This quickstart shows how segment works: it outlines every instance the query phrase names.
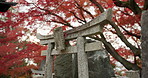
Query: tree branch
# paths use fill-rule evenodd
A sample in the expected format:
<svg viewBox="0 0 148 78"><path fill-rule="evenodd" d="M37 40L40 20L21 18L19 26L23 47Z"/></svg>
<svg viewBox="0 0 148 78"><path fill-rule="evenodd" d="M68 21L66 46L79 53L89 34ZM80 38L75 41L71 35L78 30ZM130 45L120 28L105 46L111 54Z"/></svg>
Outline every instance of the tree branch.
<svg viewBox="0 0 148 78"><path fill-rule="evenodd" d="M61 24L69 27L74 28L74 27L66 23L61 22L59 21L53 20L49 20L45 22L53 22Z"/></svg>
<svg viewBox="0 0 148 78"><path fill-rule="evenodd" d="M86 19L85 18L82 10L82 6L79 5L77 1L73 0L75 1L75 5L80 11L80 13L85 23L87 23Z"/></svg>
<svg viewBox="0 0 148 78"><path fill-rule="evenodd" d="M65 20L60 16L55 13L52 12L47 9L42 8L35 5L37 8L46 12L48 12L45 14L49 14L54 16L60 19L62 22L58 21L56 21L54 20L53 22L61 23L62 24L70 27L75 28L73 27L72 26L69 22ZM64 23L63 24L63 22L64 22Z"/></svg>
<svg viewBox="0 0 148 78"><path fill-rule="evenodd" d="M106 39L102 33L100 34L101 38L89 36L90 38L101 41L104 45L107 51L108 52L118 61L122 64L123 64L124 67L129 70L141 70L140 66L139 68L138 65L132 63L128 61L122 57L117 53L115 49L110 43L106 41Z"/></svg>
<svg viewBox="0 0 148 78"><path fill-rule="evenodd" d="M144 0L144 8L142 9L147 10L148 8L148 0Z"/></svg>
<svg viewBox="0 0 148 78"><path fill-rule="evenodd" d="M88 0L91 2L96 6L97 6L102 14L104 12L104 8L95 0Z"/></svg>
<svg viewBox="0 0 148 78"><path fill-rule="evenodd" d="M113 0L114 4L119 7L128 7L129 3L128 5L128 2L116 0Z"/></svg>
<svg viewBox="0 0 148 78"><path fill-rule="evenodd" d="M136 0L129 0L129 4L128 8L132 10L134 13L135 14L141 14L142 12L142 11L135 1Z"/></svg>
<svg viewBox="0 0 148 78"><path fill-rule="evenodd" d="M82 9L83 11L87 13L87 14L91 16L92 19L94 19L94 17L91 13L91 12L88 11L83 8Z"/></svg>
<svg viewBox="0 0 148 78"><path fill-rule="evenodd" d="M85 21L78 17L75 12L71 11L69 11L69 10L64 8L64 7L61 6L62 10L63 8L64 10L69 12L73 14L73 16L77 19L79 23L84 24L85 22Z"/></svg>
<svg viewBox="0 0 148 78"><path fill-rule="evenodd" d="M134 54L134 55L139 56L140 56L141 52L141 50L137 48L130 43L129 43L125 37L116 24L112 21L111 20L110 24L115 30L116 31L119 38L124 42L126 46L130 48Z"/></svg>
<svg viewBox="0 0 148 78"><path fill-rule="evenodd" d="M139 39L142 37L139 35L133 34L135 33L130 32L124 28L124 27L120 25L116 18L115 19L115 20L117 23L126 33L125 35L128 35L133 36ZM117 34L117 33L116 32L116 34Z"/></svg>
<svg viewBox="0 0 148 78"><path fill-rule="evenodd" d="M86 22L80 18L76 15L77 14L71 11L68 11L73 14L75 18L76 18L80 21L84 23L81 24L84 24Z"/></svg>
<svg viewBox="0 0 148 78"><path fill-rule="evenodd" d="M83 9L79 9L80 11L80 13L82 17L85 22L86 23L87 23L86 19L82 10Z"/></svg>
<svg viewBox="0 0 148 78"><path fill-rule="evenodd" d="M76 5L77 8L85 12L93 19L94 19L94 16L91 14L92 13L86 10L80 5L79 5L77 1L75 1Z"/></svg>
<svg viewBox="0 0 148 78"><path fill-rule="evenodd" d="M142 37L139 35L137 35L131 32L130 32L123 27L121 25L121 27L125 32L126 30L126 34L132 36L136 37L136 38L140 39Z"/></svg>
<svg viewBox="0 0 148 78"><path fill-rule="evenodd" d="M142 11L135 1L133 0L123 1L117 0L113 0L114 4L119 7L125 7L129 9L135 13L133 14L141 14L142 12Z"/></svg>
<svg viewBox="0 0 148 78"><path fill-rule="evenodd" d="M142 69L135 64L131 63L119 55L114 48L109 42L107 42L103 34L100 34L101 38L101 40L103 43L107 51L117 60L122 64L123 64L123 66L129 70L140 70Z"/></svg>

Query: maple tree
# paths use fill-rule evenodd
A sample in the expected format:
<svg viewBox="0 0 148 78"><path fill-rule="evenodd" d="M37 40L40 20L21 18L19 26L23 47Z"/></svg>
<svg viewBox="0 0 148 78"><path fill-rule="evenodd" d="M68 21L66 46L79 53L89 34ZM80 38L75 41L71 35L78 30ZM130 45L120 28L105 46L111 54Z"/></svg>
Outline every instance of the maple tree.
<svg viewBox="0 0 148 78"><path fill-rule="evenodd" d="M19 24L21 22L16 21L17 18L21 17L21 15L16 15L18 14L12 11L14 11L12 7L8 12L5 13L3 12L0 13L0 46L0 76L1 78L5 78L10 76L14 78L16 78L25 74L29 74L25 76L29 76L29 75L31 71L29 70L32 68L37 68L39 67L28 63L31 60L35 62L33 63L40 63L41 59L42 61L44 57L41 57L40 55L41 51L43 48L43 46L41 46L37 43L30 42L25 40L22 40L22 36L25 36L26 32L29 31L31 31L26 28L25 28ZM26 60L28 59L29 61Z"/></svg>
<svg viewBox="0 0 148 78"><path fill-rule="evenodd" d="M104 45L104 46L111 56L113 57L123 65L126 69L131 70L141 70L141 57L140 36L141 38L140 32L141 30L140 19L142 11L148 9L148 4L147 0L29 0L31 1L23 0L15 0L18 4L15 8L16 10L20 10L25 8L25 10L20 11L15 14L8 14L9 16L8 17L14 16L15 22L14 26L20 26L18 25L27 26L34 26L38 24L41 25L47 25L53 28L60 26L62 26L64 30L68 29L69 28L73 28L86 23L93 19L108 8L112 8L113 10L113 18L112 22L108 25L104 27L104 32L98 36L99 35L92 36L93 39L101 41ZM135 58L132 61L128 60L129 56ZM12 2L14 0L8 0ZM116 60L112 60L113 63ZM9 23L4 23L7 24L11 24ZM31 34L35 35L34 33Z"/></svg>

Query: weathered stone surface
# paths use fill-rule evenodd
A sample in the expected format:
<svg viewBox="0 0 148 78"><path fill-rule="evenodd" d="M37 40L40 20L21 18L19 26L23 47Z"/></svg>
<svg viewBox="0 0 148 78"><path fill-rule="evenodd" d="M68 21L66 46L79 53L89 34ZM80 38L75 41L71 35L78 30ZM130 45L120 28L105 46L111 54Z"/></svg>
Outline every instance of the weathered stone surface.
<svg viewBox="0 0 148 78"><path fill-rule="evenodd" d="M141 32L142 36L142 45L141 43L142 49L142 62L143 60L142 65L142 78L148 78L148 11L144 11L142 14L141 22L142 28Z"/></svg>
<svg viewBox="0 0 148 78"><path fill-rule="evenodd" d="M42 60L40 65L39 70L42 70L42 72L45 68L46 59Z"/></svg>
<svg viewBox="0 0 148 78"><path fill-rule="evenodd" d="M88 53L88 62L89 74L89 78L109 78L114 77L114 73L113 68L110 63L109 57L106 51L107 50L99 50L101 51L89 52Z"/></svg>
<svg viewBox="0 0 148 78"><path fill-rule="evenodd" d="M48 44L48 48L47 52L48 50L46 57L45 70L45 74L44 78L52 78L52 74L53 66L52 61L53 63L53 56L51 56L51 52L54 46L53 44L49 42Z"/></svg>
<svg viewBox="0 0 148 78"><path fill-rule="evenodd" d="M54 29L54 33L52 34L54 34L54 38L55 42L56 50L60 50L60 51L65 49L65 40L63 31L62 27L59 27Z"/></svg>
<svg viewBox="0 0 148 78"><path fill-rule="evenodd" d="M136 71L130 70L126 72L126 76L129 78L140 78L140 76L139 71Z"/></svg>
<svg viewBox="0 0 148 78"><path fill-rule="evenodd" d="M77 54L72 54L72 64L73 74L73 78L78 78L78 66L77 63L78 65L77 59L78 61L77 57Z"/></svg>
<svg viewBox="0 0 148 78"><path fill-rule="evenodd" d="M73 72L72 67L72 54L64 54L66 55L61 55L57 56L55 62L54 61L55 70L54 68L55 74L55 78L72 78L72 70Z"/></svg>
<svg viewBox="0 0 148 78"><path fill-rule="evenodd" d="M85 44L84 46L85 42L85 39L82 37L78 37L77 40L77 50L78 54L77 52L78 66L78 78L89 78L88 67L88 63L87 54L85 52Z"/></svg>
<svg viewBox="0 0 148 78"><path fill-rule="evenodd" d="M109 57L106 51L104 50L100 50L102 51L89 52L87 53L88 59L89 76L89 78L109 78L114 77L114 72L112 66L111 66L109 61ZM75 56L73 58L73 63L71 59L72 59L70 54L66 55L68 54L64 55L65 56L61 55L56 58L57 59L55 63L56 67L55 65L55 70L56 78L78 78L77 62L75 58L77 57L75 53Z"/></svg>

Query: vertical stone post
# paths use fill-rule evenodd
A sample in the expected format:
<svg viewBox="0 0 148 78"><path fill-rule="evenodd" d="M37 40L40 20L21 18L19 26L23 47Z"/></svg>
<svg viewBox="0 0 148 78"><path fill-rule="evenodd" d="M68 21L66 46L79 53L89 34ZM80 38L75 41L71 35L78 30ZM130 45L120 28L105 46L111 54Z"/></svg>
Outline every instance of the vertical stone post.
<svg viewBox="0 0 148 78"><path fill-rule="evenodd" d="M54 37L56 49L60 51L65 49L65 42L64 35L62 27L57 27L59 28L55 28L54 31Z"/></svg>
<svg viewBox="0 0 148 78"><path fill-rule="evenodd" d="M85 52L85 42L83 37L78 37L77 40L77 50L78 54L77 52L78 67L78 78L89 78L88 69L88 63L87 54Z"/></svg>
<svg viewBox="0 0 148 78"><path fill-rule="evenodd" d="M142 31L141 29L142 39L142 45L141 43L142 49L142 78L148 78L148 11L143 11L141 19Z"/></svg>
<svg viewBox="0 0 148 78"><path fill-rule="evenodd" d="M53 60L53 55L52 57L51 52L54 46L53 44L49 42L48 44L48 48L46 58L45 70L45 74L44 78L52 78L52 72L53 64L52 66Z"/></svg>

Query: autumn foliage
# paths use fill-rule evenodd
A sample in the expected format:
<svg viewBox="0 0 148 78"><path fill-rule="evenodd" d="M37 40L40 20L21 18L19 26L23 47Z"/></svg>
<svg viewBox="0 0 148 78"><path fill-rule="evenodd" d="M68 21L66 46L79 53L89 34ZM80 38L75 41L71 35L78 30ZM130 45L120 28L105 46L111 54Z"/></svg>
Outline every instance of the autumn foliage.
<svg viewBox="0 0 148 78"><path fill-rule="evenodd" d="M141 35L140 34L141 29L140 20L141 14L143 10L147 10L148 8L148 4L147 0L92 0L32 0L28 1L24 0L14 0L19 4L7 12L5 13L1 13L1 16L5 16L4 17L0 22L0 26L1 30L0 39L1 44L0 45L0 62L1 66L0 71L1 69L0 74L13 74L13 76L15 72L19 73L20 71L24 73L25 72L27 71L32 67L24 65L25 63L25 58L33 59L34 61L39 60L36 62L38 62L43 58L39 58L40 56L40 52L43 48L38 44L25 41L21 41L21 36L23 36L27 34L26 32L30 31L31 35L35 35L37 29L42 27L45 26L50 27L51 29L48 33L52 32L52 29L56 28L57 27L62 26L64 30L76 27L86 23L93 19L108 8L112 8L113 12L113 18L111 24L104 27L104 31L100 36L96 35L91 38L93 38L100 41L104 44L104 47L115 60L112 60L112 63L117 60L118 61L127 69L130 70L141 70L141 58L140 53L141 55L140 39ZM133 59L135 60L126 60L131 57L135 58ZM9 1L13 1L14 2L13 0L9 0ZM35 26L40 25L39 27ZM23 70L25 69L26 71Z"/></svg>
<svg viewBox="0 0 148 78"><path fill-rule="evenodd" d="M40 56L41 51L43 47L43 46L38 45L38 43L33 43L28 41L22 40L22 36L25 36L25 32L30 31L19 24L21 23L17 21L19 20L14 20L22 16L15 14L11 11L14 11L12 10L9 11L5 13L1 13L0 16L1 16L0 25L0 58L0 77L3 77L4 75L8 76L15 77L15 78L23 75L28 73L28 74L32 73L30 71L31 68L37 68L39 67L28 63L30 61L35 61L33 62L35 63L39 63L42 59L43 61L43 57ZM28 61L26 60L30 60Z"/></svg>

